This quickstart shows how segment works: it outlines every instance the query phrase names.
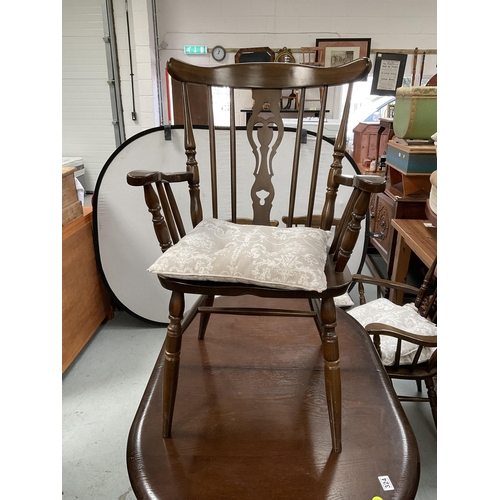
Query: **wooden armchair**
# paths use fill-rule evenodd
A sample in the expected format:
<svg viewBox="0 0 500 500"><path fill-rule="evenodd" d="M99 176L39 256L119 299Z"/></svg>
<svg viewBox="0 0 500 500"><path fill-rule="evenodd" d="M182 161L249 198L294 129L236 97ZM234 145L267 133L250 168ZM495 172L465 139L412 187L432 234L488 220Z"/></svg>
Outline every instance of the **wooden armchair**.
<svg viewBox="0 0 500 500"><path fill-rule="evenodd" d="M427 397L398 395L399 401L429 402L434 420L437 426L437 395L436 391L437 369L437 288L435 276L437 257L429 269L419 289L408 285L361 275L353 275L353 281L358 283L360 305L348 311L350 315L357 319L371 336L387 372L391 379L416 380L418 391L422 391L421 381L425 382L427 390ZM382 296L382 289L397 290L416 297L415 303L407 303L401 306L394 304ZM377 285L377 299L367 303L365 297L364 284Z"/></svg>
<svg viewBox="0 0 500 500"><path fill-rule="evenodd" d="M348 114L353 82L363 79L371 69L370 59L361 59L337 68L319 68L287 63L244 63L213 67L197 67L171 58L168 64L169 76L181 82L184 110L186 167L183 172L132 171L126 178L130 185L143 187L147 206L163 253L148 271L157 273L161 285L171 293L164 365L163 392L163 436L170 437L179 370L182 334L196 314L200 314L199 339L203 339L211 314L310 317L318 328L323 348L326 394L333 448L337 452L341 452L341 409L340 356L336 332L336 311L333 298L345 294L352 280L347 264L359 233L361 221L366 215L371 194L384 191L385 182L380 176L344 176L342 172ZM319 87L323 89L318 135L313 155L300 155L304 100L299 103L298 123L293 151L279 148L285 130L280 113L280 102L283 89L297 88L301 93ZM333 162L321 163L322 127L324 120L328 87L349 84L347 99L333 153ZM198 165L196 131L192 126L188 84L206 85L209 122L208 138L210 155L209 163ZM266 309L218 307L215 297L241 295L288 299L304 298L305 309ZM230 89L230 128L213 127L212 86L224 86ZM244 129L235 126L237 89L251 89L254 102L253 113ZM342 212L334 212L338 190L348 190L351 194ZM188 200L192 231L185 229L187 222L182 220L180 202ZM195 294L200 298L184 317L185 294ZM252 151L253 161L245 162L239 148ZM202 208L202 200L211 203L211 215L206 217ZM318 179L324 179L323 195L317 193ZM305 216L301 226L297 227L296 211ZM184 183L186 191L176 198L176 191ZM313 217L319 213L319 228L313 227ZM219 151L220 144L228 144L229 151Z"/></svg>

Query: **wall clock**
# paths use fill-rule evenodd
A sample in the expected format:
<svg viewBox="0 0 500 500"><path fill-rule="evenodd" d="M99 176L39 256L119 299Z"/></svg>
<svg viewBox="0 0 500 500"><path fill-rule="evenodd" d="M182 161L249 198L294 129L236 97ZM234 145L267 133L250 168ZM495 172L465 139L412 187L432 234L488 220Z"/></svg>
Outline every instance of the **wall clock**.
<svg viewBox="0 0 500 500"><path fill-rule="evenodd" d="M213 47L212 52L212 56L216 61L220 62L224 60L226 56L226 49L220 45L217 45Z"/></svg>

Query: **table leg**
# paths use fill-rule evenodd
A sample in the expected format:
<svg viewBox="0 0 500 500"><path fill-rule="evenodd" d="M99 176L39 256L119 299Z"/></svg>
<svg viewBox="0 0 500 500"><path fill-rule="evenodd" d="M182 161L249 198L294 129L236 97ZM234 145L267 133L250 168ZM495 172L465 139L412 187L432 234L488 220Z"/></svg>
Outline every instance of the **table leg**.
<svg viewBox="0 0 500 500"><path fill-rule="evenodd" d="M395 251L395 255L393 264L391 280L400 283L406 283L411 254L411 249L398 232L397 237L397 241ZM400 291L392 290L390 292L389 299L396 304L401 305L403 302L403 298L404 292Z"/></svg>

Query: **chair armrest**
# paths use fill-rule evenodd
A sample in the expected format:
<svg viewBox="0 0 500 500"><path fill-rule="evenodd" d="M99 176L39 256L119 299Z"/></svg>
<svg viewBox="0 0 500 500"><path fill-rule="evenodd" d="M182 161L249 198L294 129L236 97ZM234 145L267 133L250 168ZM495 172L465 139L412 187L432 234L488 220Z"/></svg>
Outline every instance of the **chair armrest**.
<svg viewBox="0 0 500 500"><path fill-rule="evenodd" d="M191 181L193 177L193 172L178 172L168 173L156 171L138 170L127 173L127 181L129 185L136 186L143 186L157 182L167 182L171 183Z"/></svg>
<svg viewBox="0 0 500 500"><path fill-rule="evenodd" d="M186 233L180 210L179 210L171 184L181 182L187 182L192 205L191 216L194 228L195 224L195 216L199 213L192 209L197 201L197 193L193 186L194 172L179 172L167 173L158 171L136 170L127 173L127 183L132 186L143 188L145 201L152 218L153 225L162 253L180 240ZM196 223L200 221L196 218Z"/></svg>
<svg viewBox="0 0 500 500"><path fill-rule="evenodd" d="M352 281L356 283L362 283L369 284L386 288L391 288L396 290L410 293L416 295L419 293L419 288L413 287L413 286L384 279L372 277L367 275L353 274L352 277Z"/></svg>
<svg viewBox="0 0 500 500"><path fill-rule="evenodd" d="M371 323L365 326L366 331L371 335L387 335L416 344L421 345L424 347L437 347L437 336L426 336L414 334L382 323Z"/></svg>
<svg viewBox="0 0 500 500"><path fill-rule="evenodd" d="M348 175L340 173L337 173L334 178L335 183L346 186L350 187L354 186L362 189L372 193L383 192L385 189L386 183L385 178L380 176L366 175Z"/></svg>

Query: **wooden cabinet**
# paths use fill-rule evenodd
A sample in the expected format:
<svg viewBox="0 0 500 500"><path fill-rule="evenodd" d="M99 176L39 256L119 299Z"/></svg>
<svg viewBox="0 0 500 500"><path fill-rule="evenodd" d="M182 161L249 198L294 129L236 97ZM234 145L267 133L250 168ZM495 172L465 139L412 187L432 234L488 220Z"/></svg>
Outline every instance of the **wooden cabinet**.
<svg viewBox="0 0 500 500"><path fill-rule="evenodd" d="M391 219L425 219L425 204L428 196L422 193L418 193L404 197L395 194L387 189L385 192L372 195L370 206L370 231L373 235L370 239L370 245L377 250L384 260L387 265L389 276L392 269L394 248L395 246L394 229L391 224Z"/></svg>
<svg viewBox="0 0 500 500"><path fill-rule="evenodd" d="M82 216L65 225L62 229L62 369L63 373L90 339L102 322L113 317L113 312L108 294L102 282L96 265L92 231L92 208L84 207Z"/></svg>
<svg viewBox="0 0 500 500"><path fill-rule="evenodd" d="M77 169L73 167L62 167L62 226L64 226L73 220L83 215L82 203L79 201L76 189L74 173Z"/></svg>

